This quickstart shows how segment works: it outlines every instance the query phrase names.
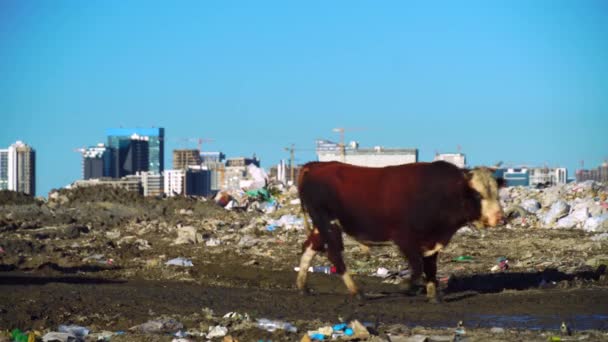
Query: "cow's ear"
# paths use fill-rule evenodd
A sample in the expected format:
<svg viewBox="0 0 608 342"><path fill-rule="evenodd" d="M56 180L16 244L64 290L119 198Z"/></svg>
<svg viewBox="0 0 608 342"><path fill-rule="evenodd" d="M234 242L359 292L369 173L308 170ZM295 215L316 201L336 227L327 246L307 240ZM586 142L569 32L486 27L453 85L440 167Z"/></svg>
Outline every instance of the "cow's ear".
<svg viewBox="0 0 608 342"><path fill-rule="evenodd" d="M496 181L499 189L500 188L501 188L505 186L506 184L505 179L501 177L497 178L496 177Z"/></svg>

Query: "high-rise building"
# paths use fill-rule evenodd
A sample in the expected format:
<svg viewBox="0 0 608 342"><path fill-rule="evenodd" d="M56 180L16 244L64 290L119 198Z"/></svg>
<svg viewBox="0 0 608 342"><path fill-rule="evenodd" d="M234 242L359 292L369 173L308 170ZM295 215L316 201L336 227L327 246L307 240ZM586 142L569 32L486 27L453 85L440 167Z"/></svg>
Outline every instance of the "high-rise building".
<svg viewBox="0 0 608 342"><path fill-rule="evenodd" d="M120 171L115 177L121 177L128 174L133 174L138 171L149 171L154 173L161 174L164 170L164 128L115 128L106 130L106 134L108 139L108 146L115 149L115 161L117 170ZM148 167L143 167L141 163L146 163ZM136 145L130 150L132 142ZM146 149L147 153L139 150ZM137 139L133 139L134 135ZM145 145L142 141L146 141Z"/></svg>
<svg viewBox="0 0 608 342"><path fill-rule="evenodd" d="M115 167L113 166L114 157L113 149L101 143L96 146L92 146L82 151L83 157L83 179L114 178Z"/></svg>
<svg viewBox="0 0 608 342"><path fill-rule="evenodd" d="M202 161L198 150L194 149L177 149L173 151L173 169L185 169L191 165L201 165Z"/></svg>
<svg viewBox="0 0 608 342"><path fill-rule="evenodd" d="M8 190L8 149L0 149L0 190Z"/></svg>
<svg viewBox="0 0 608 342"><path fill-rule="evenodd" d="M35 195L35 150L31 147L18 140L6 150L6 162L8 191L9 190L26 193L26 194Z"/></svg>

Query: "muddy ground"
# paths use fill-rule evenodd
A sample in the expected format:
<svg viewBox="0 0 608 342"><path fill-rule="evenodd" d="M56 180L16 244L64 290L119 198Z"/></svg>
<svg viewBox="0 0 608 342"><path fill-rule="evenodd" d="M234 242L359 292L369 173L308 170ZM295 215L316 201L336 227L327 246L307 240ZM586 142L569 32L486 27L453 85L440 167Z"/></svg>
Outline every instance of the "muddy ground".
<svg viewBox="0 0 608 342"><path fill-rule="evenodd" d="M565 321L574 332L572 336L561 336L562 340L608 341L608 279L605 266L608 255L608 238L581 231L519 228L482 230L463 229L440 256L438 269L444 302L438 305L427 303L423 295L411 297L401 293L399 284L407 270L406 261L390 246L373 248L371 256L362 255L356 243L346 240L345 259L357 282L366 291L367 300L349 298L340 277L312 272L310 279L311 294L303 296L295 288L295 270L305 233L297 229L267 230L267 219L297 211L288 204L273 214L226 211L213 203L184 199L121 199L121 193L83 193L46 203L10 198L0 202L0 329L56 331L59 324L75 324L89 328L93 334L105 331L127 333L112 336L111 341L171 341L178 328L151 335L129 329L145 322L170 317L179 322L194 335L208 332L210 327L218 325L228 328L228 334L240 341L299 341L306 332L323 326L355 320L365 323L373 336L368 340L402 341L418 333L435 340L452 339L457 322L463 320L468 341L544 341L553 336L560 336L559 325ZM261 318L290 322L298 328L297 334L280 330L271 333L256 326L256 320ZM166 260L182 256L193 262L193 267L165 265ZM195 235L186 243L178 238L181 227L194 227ZM509 259L509 269L497 272L491 271L501 256ZM221 318L230 311L248 315L249 319ZM383 278L374 275L379 268L386 268L390 275ZM329 265L325 257L317 256L314 265ZM471 258L466 262L454 262L454 258L465 255ZM191 340L206 340L199 336L190 336Z"/></svg>

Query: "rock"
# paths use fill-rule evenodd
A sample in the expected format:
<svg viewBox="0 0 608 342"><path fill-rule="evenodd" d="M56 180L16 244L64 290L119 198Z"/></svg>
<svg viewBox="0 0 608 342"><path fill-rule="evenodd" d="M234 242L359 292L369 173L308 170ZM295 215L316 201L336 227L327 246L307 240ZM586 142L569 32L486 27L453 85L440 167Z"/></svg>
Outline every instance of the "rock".
<svg viewBox="0 0 608 342"><path fill-rule="evenodd" d="M503 333L505 332L504 328L498 327L494 327L490 329L490 332L495 333Z"/></svg>
<svg viewBox="0 0 608 342"><path fill-rule="evenodd" d="M259 243L259 239L256 238L250 235L244 235L246 236L242 236L239 241L238 244L239 247L252 247Z"/></svg>
<svg viewBox="0 0 608 342"><path fill-rule="evenodd" d="M214 247L215 246L219 246L221 244L221 240L216 238L211 238L205 242L206 246Z"/></svg>
<svg viewBox="0 0 608 342"><path fill-rule="evenodd" d="M213 326L209 328L209 332L206 336L208 339L218 337L222 337L226 335L228 331L229 330L225 327L219 326L220 325L216 326Z"/></svg>
<svg viewBox="0 0 608 342"><path fill-rule="evenodd" d="M196 228L192 226L185 226L177 228L178 237L173 243L174 245L185 244L195 244L203 241L202 234L198 233Z"/></svg>

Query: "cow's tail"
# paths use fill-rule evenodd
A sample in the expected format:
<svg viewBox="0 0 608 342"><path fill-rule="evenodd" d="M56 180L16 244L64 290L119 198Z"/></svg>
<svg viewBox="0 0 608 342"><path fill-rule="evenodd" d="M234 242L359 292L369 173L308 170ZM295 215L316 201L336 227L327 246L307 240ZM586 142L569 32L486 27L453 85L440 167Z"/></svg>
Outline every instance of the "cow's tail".
<svg viewBox="0 0 608 342"><path fill-rule="evenodd" d="M301 217L302 217L305 230L307 233L311 233L313 229L309 221L310 216L307 211L306 206L301 193L302 189L302 184L304 180L305 175L309 172L309 168L305 165L301 169L299 172L297 182L298 196L299 194L300 201Z"/></svg>

